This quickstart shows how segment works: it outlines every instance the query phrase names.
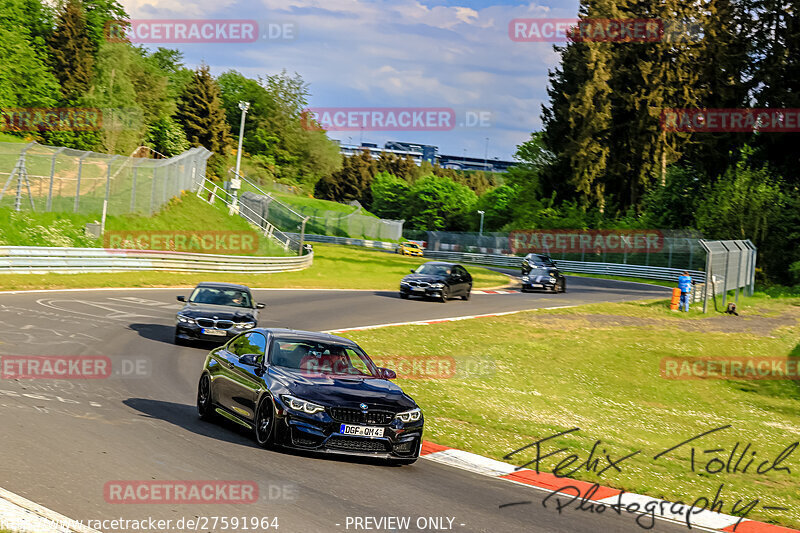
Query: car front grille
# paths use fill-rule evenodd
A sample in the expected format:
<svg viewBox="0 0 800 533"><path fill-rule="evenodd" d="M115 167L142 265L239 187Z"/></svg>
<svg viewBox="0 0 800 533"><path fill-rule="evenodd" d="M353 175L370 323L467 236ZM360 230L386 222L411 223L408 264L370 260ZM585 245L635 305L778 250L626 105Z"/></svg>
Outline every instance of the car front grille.
<svg viewBox="0 0 800 533"><path fill-rule="evenodd" d="M368 410L366 413L358 409L335 407L330 409L330 415L336 420L347 423L360 424L385 425L389 424L395 418L395 413L389 411L379 410Z"/></svg>
<svg viewBox="0 0 800 533"><path fill-rule="evenodd" d="M430 287L430 283L428 282L412 281L408 281L408 285L412 287L418 287L425 288Z"/></svg>
<svg viewBox="0 0 800 533"><path fill-rule="evenodd" d="M353 451L374 452L387 452L387 446L385 441L364 438L364 439L345 437L334 435L327 442L326 447L333 449L337 449Z"/></svg>
<svg viewBox="0 0 800 533"><path fill-rule="evenodd" d="M228 329L233 326L233 322L229 320L216 320L208 318L196 318L196 322L200 327L209 328L224 329Z"/></svg>

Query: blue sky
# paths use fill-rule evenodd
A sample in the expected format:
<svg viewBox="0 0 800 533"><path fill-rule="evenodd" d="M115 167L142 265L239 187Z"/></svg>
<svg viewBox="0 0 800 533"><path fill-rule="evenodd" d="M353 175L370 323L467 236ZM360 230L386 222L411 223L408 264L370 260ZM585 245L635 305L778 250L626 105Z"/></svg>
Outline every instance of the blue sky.
<svg viewBox="0 0 800 533"><path fill-rule="evenodd" d="M452 107L460 124L466 115L490 117L485 127L457 126L449 131L422 131L388 132L383 131L329 132L329 137L347 142L373 142L382 145L387 140L414 141L440 146L440 153L484 157L488 137L488 158L510 159L517 145L527 139L531 131L541 129L540 110L546 99L547 73L559 60L550 43L514 42L508 36L508 22L515 18L575 18L577 0L523 3L503 1L323 0L121 0L133 19L251 19L263 23L289 23L297 31L293 39L261 40L254 43L175 44L163 45L183 51L187 65L193 67L205 60L216 75L232 68L252 78L276 73L283 69L300 74L310 85L311 107Z"/></svg>

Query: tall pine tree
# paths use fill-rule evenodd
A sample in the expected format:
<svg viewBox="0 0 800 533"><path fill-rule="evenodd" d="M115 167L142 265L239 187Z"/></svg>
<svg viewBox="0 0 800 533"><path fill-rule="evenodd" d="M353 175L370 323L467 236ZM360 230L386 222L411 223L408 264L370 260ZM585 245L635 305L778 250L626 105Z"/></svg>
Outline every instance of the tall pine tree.
<svg viewBox="0 0 800 533"><path fill-rule="evenodd" d="M220 88L217 82L210 74L208 65L203 64L194 73L191 80L186 85L177 106L176 118L183 127L189 142L196 146L202 146L215 153L209 161L209 169L218 176L224 176L224 164L231 142L230 133L222 103Z"/></svg>
<svg viewBox="0 0 800 533"><path fill-rule="evenodd" d="M93 77L94 55L94 46L89 37L85 15L79 0L69 0L62 8L57 17L55 29L48 42L50 54L50 63L52 71L60 83L63 102L73 102L89 89Z"/></svg>

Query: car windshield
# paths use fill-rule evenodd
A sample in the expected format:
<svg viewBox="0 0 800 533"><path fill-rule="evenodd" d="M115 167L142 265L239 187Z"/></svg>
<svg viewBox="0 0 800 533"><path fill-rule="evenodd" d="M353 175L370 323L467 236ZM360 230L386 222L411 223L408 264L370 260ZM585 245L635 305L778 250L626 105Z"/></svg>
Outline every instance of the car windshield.
<svg viewBox="0 0 800 533"><path fill-rule="evenodd" d="M412 242L406 242L405 245L407 247L414 248L418 248L420 247L419 244Z"/></svg>
<svg viewBox="0 0 800 533"><path fill-rule="evenodd" d="M272 365L317 375L339 375L369 377L380 377L377 366L364 352L357 348L349 346L306 340L275 338L271 345L269 358Z"/></svg>
<svg viewBox="0 0 800 533"><path fill-rule="evenodd" d="M549 257L536 255L532 255L527 258L529 263L538 267L555 267L555 264Z"/></svg>
<svg viewBox="0 0 800 533"><path fill-rule="evenodd" d="M192 294L189 300L192 303L215 305L250 308L252 307L250 295L248 292L237 289L230 288L208 287L197 287Z"/></svg>
<svg viewBox="0 0 800 533"><path fill-rule="evenodd" d="M422 265L415 271L417 274L421 274L435 276L444 276L449 275L450 271L450 267L446 265L436 264L427 263L427 264Z"/></svg>

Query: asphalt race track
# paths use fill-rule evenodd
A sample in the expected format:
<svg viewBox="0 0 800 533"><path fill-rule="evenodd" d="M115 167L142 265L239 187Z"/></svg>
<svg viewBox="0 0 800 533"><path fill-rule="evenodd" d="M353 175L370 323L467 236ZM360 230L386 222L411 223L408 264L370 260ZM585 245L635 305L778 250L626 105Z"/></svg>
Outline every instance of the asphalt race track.
<svg viewBox="0 0 800 533"><path fill-rule="evenodd" d="M176 296L190 291L153 289L17 293L0 294L0 355L89 355L110 357L114 371L109 379L79 380L0 380L0 486L74 519L172 519L203 517L278 517L279 531L305 533L367 530L353 528L352 517L410 516L413 532L419 517L444 517L443 526L425 531L550 532L638 531L634 516L566 510L561 514L540 504L547 492L471 473L422 459L410 467L391 467L364 460L334 459L260 449L242 428L199 421L195 406L196 385L207 348L173 346L172 341ZM665 288L570 276L567 294L477 294L469 301L434 302L398 299L397 292L268 290L255 291L257 300L268 304L259 321L262 326L323 330L595 302L667 297ZM105 483L118 480L246 480L258 483L260 499L254 504L108 504L103 496ZM684 531L685 525L656 521L656 531ZM499 507L524 500L530 504Z"/></svg>

